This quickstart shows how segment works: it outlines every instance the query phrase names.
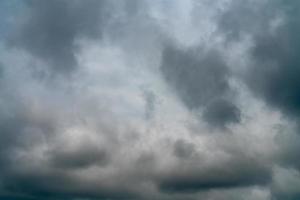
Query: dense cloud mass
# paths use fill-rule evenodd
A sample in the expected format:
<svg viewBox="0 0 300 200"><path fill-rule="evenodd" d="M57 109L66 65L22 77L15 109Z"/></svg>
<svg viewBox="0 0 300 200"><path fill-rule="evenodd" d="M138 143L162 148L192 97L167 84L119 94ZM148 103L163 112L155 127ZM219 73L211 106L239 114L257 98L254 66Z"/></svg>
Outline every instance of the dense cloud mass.
<svg viewBox="0 0 300 200"><path fill-rule="evenodd" d="M227 123L239 121L239 110L233 103L226 100L230 94L230 87L228 83L229 75L228 68L225 63L220 57L219 53L211 50L207 52L203 52L196 49L186 51L170 47L168 47L163 51L161 69L166 81L172 85L188 108L193 109L205 108L204 115L204 119L215 126L223 126Z"/></svg>
<svg viewBox="0 0 300 200"><path fill-rule="evenodd" d="M75 40L79 37L101 37L101 29L105 26L103 17L108 14L105 8L105 2L101 0L91 0L87 3L82 1L75 1L71 3L67 1L58 0L48 1L41 1L33 0L31 1L25 1L27 7L28 16L18 22L21 24L16 29L14 33L16 35L11 39L12 44L23 48L32 54L38 57L47 63L53 70L64 71L70 70L76 66L76 59L74 54L76 50ZM110 9L107 5L106 9Z"/></svg>
<svg viewBox="0 0 300 200"><path fill-rule="evenodd" d="M297 1L269 0L202 0L122 0L2 0L0 4L0 199L17 200L102 200L106 199L147 200L296 200L300 198L299 124L300 116L300 63L298 56L300 52L300 26L299 17L300 5Z"/></svg>

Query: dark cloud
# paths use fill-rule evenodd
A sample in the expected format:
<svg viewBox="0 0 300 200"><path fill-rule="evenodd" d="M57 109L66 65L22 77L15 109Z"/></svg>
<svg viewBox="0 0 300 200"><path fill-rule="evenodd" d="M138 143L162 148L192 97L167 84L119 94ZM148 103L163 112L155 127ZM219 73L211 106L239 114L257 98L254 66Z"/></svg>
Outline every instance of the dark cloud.
<svg viewBox="0 0 300 200"><path fill-rule="evenodd" d="M277 163L281 166L288 168L292 168L300 171L300 161L298 155L299 150L300 152L300 146L298 142L300 139L299 133L298 131L298 127L296 127L291 124L287 125L289 126L279 126L277 130L278 132L274 140L279 148L277 154L276 152L276 157Z"/></svg>
<svg viewBox="0 0 300 200"><path fill-rule="evenodd" d="M178 140L174 145L174 155L178 157L179 158L188 158L192 156L195 152L195 148L193 144L191 143L189 143L183 140Z"/></svg>
<svg viewBox="0 0 300 200"><path fill-rule="evenodd" d="M230 159L224 161L224 157L212 164L207 164L205 159L201 159L201 157L195 156L191 157L183 163L176 167L171 169L166 173L162 177L158 183L160 189L165 192L177 193L186 192L188 193L193 192L217 189L224 189L244 187L256 185L266 185L270 183L272 175L268 164L246 155L238 153L234 153Z"/></svg>
<svg viewBox="0 0 300 200"><path fill-rule="evenodd" d="M300 174L298 125L300 110L300 82L297 77L300 72L298 57L300 42L299 3L292 1L287 3L279 0L216 1L216 3L174 0L162 2L158 1L78 0L28 0L6 5L15 12L20 11L22 18L14 17L6 11L3 29L10 29L0 36L0 199L43 199L58 200L101 199L150 200L254 199L294 200L299 198ZM31 69L38 63L53 74L68 74L79 68L71 77L62 76L49 82L37 79ZM296 123L295 128L278 130L274 127L282 123L289 127ZM230 134L209 134L216 131L226 132L231 124ZM242 63L246 66L228 66L233 63ZM258 99L264 101L268 108L262 107ZM80 38L84 44L77 45ZM273 113L273 109L282 111ZM283 119L280 115L289 116Z"/></svg>
<svg viewBox="0 0 300 200"><path fill-rule="evenodd" d="M0 108L1 112L0 117L0 171L0 198L7 199L73 199L78 197L96 199L96 198L111 199L127 199L133 196L133 192L129 190L116 185L111 186L96 182L88 181L74 173L91 167L105 167L109 164L111 156L108 150L91 142L87 142L83 140L74 146L68 146L73 140L69 138L66 140L60 139L58 145L55 138L65 134L65 130L74 123L74 116L70 115L63 119L58 116L61 114L66 116L70 105L65 105L60 108L61 113L59 114L56 106L50 103L56 101L53 95L56 93L47 88L51 99L40 101L36 99L35 106L32 105L32 99L27 98L31 90L24 85L23 89L26 94L20 98L20 93L7 93L7 88L9 84L8 79L5 85L0 85L1 89L0 96L1 101ZM97 121L103 129L104 134L106 134L105 125ZM35 148L40 156L39 158L34 155ZM33 93L37 96L41 95L37 90ZM65 101L59 101L58 105L63 105ZM80 117L84 117L82 111ZM48 148L45 152L43 148ZM108 141L105 145L109 146ZM110 134L114 134L111 130ZM40 150L38 146L42 147Z"/></svg>
<svg viewBox="0 0 300 200"><path fill-rule="evenodd" d="M253 46L250 50L252 63L245 72L245 81L254 94L266 101L268 105L279 109L286 114L290 116L298 116L300 108L299 88L300 83L297 75L300 69L299 64L298 53L300 49L300 41L298 36L300 29L300 23L296 20L299 16L299 3L292 1L287 3L280 1L266 1L259 6L252 4L250 0L245 3L237 2L232 4L231 8L221 16L220 24L219 28L229 34L229 38L233 38L240 41L240 35L245 36L251 36L253 39Z"/></svg>
<svg viewBox="0 0 300 200"><path fill-rule="evenodd" d="M227 124L240 122L240 111L233 103L223 99L217 99L209 104L205 109L203 114L203 118L214 126L219 127L223 127Z"/></svg>
<svg viewBox="0 0 300 200"><path fill-rule="evenodd" d="M189 109L205 109L204 118L209 124L216 126L223 126L228 123L233 122L239 122L239 110L235 105L227 103L227 100L219 100L228 98L232 91L229 85L228 80L230 76L230 72L224 60L218 51L212 50L205 51L202 49L191 49L185 50L177 48L173 46L168 46L163 50L161 70L166 80Z"/></svg>
<svg viewBox="0 0 300 200"><path fill-rule="evenodd" d="M300 72L300 64L299 60L300 44L299 36L300 32L299 13L300 4L296 1L289 1L289 2L278 0L280 1L266 1L260 8L246 4L242 5L238 3L229 10L222 18L220 28L226 32L229 40L239 41L241 37L246 35L251 37L252 45L249 50L249 62L242 78L249 88L254 96L264 101L269 108L281 111L288 121L286 127L281 127L276 135L275 140L278 147L274 159L277 164L286 169L276 170L273 178L272 189L272 199L279 200L287 199L290 200L299 199L300 192L297 188L299 185L299 173L300 165L297 156L300 148L296 141L300 140L298 134L300 128L297 124L299 120L300 108L300 82L298 76Z"/></svg>
<svg viewBox="0 0 300 200"><path fill-rule="evenodd" d="M32 144L37 143L45 136L54 132L55 128L54 123L53 125L50 119L48 122L43 121L43 119L37 120L31 120L29 115L25 112L19 107L18 113L9 113L13 116L6 116L3 112L0 118L1 139L0 156L1 167L4 171L4 169L10 168L12 159L14 159L14 152L20 149L24 149L25 150L31 147ZM12 108L9 109L12 111Z"/></svg>
<svg viewBox="0 0 300 200"><path fill-rule="evenodd" d="M260 33L265 30L269 25L270 21L274 20L277 17L279 10L274 4L269 1L249 1L233 1L225 11L226 12L220 12L218 16L218 28L221 33L225 35L227 40L230 41L242 40L244 36L245 37L251 36L251 35Z"/></svg>
<svg viewBox="0 0 300 200"><path fill-rule="evenodd" d="M161 70L166 80L174 89L187 106L192 109L198 108L206 104L214 99L225 94L229 90L229 86L227 80L229 73L227 68L217 52L206 52L197 51L197 49L191 50L184 50L170 46L169 46L164 49L162 59Z"/></svg>
<svg viewBox="0 0 300 200"><path fill-rule="evenodd" d="M17 197L22 195L26 196L30 196L34 199L72 199L77 198L100 199L130 199L134 198L134 194L127 190L120 187L119 189L116 188L112 189L108 187L106 188L101 185L97 185L97 183L91 184L77 178L66 172L58 170L44 170L32 172L28 171L24 173L20 173L20 171L12 176L12 175L5 179L5 184L4 189L8 192L16 195Z"/></svg>
<svg viewBox="0 0 300 200"><path fill-rule="evenodd" d="M28 9L27 11L28 15L16 29L14 36L11 38L10 43L17 47L23 48L49 65L53 71L64 72L74 69L77 65L75 57L76 49L75 40L81 38L99 38L102 34L101 32L105 23L104 18L107 14L108 6L104 7L105 1L103 0L73 1L60 0L46 1L31 0L29 1L24 1Z"/></svg>
<svg viewBox="0 0 300 200"><path fill-rule="evenodd" d="M73 169L84 168L89 167L95 165L102 166L106 166L109 162L109 157L108 153L104 150L99 149L94 147L87 146L87 147L78 148L75 150L66 150L50 152L50 159L54 166L60 168Z"/></svg>
<svg viewBox="0 0 300 200"><path fill-rule="evenodd" d="M255 64L247 73L247 78L248 84L253 91L267 101L270 105L278 108L286 114L293 116L299 116L300 106L300 82L297 75L300 71L300 63L298 57L298 53L300 49L300 41L298 37L300 30L300 24L294 19L298 16L289 16L288 20L274 33L260 35L256 37L256 44L253 50L253 57L255 60Z"/></svg>
<svg viewBox="0 0 300 200"><path fill-rule="evenodd" d="M300 192L294 193L289 193L291 192L286 193L282 193L278 192L279 193L273 193L273 199L276 200L298 200L300 197Z"/></svg>
<svg viewBox="0 0 300 200"><path fill-rule="evenodd" d="M272 196L274 200L286 200L284 199L290 200L294 200L299 199L300 195L300 175L299 171L289 167L290 168L278 168L278 167L274 169L275 173L271 187Z"/></svg>

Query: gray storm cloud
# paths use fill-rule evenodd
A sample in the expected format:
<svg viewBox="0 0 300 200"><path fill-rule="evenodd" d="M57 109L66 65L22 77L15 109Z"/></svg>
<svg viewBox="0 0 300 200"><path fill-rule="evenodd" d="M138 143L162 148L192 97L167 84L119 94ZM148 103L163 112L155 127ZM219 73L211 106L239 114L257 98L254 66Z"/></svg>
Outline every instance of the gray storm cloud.
<svg viewBox="0 0 300 200"><path fill-rule="evenodd" d="M59 71L59 73L71 70L76 67L76 59L74 54L76 50L75 40L79 37L101 37L101 32L105 25L104 16L109 14L107 10L109 9L109 5L102 0L96 1L91 0L87 3L80 1L75 1L71 3L67 1L56 0L52 1L41 1L32 0L23 2L27 4L27 16L19 22L21 24L15 29L14 36L11 41L12 45L15 45L26 50L32 54L38 57L48 64L51 69Z"/></svg>
<svg viewBox="0 0 300 200"><path fill-rule="evenodd" d="M64 199L77 200L82 199L171 200L215 200L234 199L257 200L299 200L300 189L299 138L299 114L300 106L298 73L300 68L298 58L300 25L298 21L300 5L295 1L267 0L247 0L242 2L237 0L198 1L194 0L126 0L122 1L112 0L50 0L5 0L0 3L0 199L17 200L48 199L59 200Z"/></svg>
<svg viewBox="0 0 300 200"><path fill-rule="evenodd" d="M230 74L228 68L218 52L211 50L207 52L197 51L197 49L188 51L175 49L177 48L167 47L163 52L161 69L166 81L170 83L177 92L179 96L187 106L189 109L198 109L204 107L205 109L203 118L211 124L217 127L220 126L224 126L228 123L239 122L239 109L229 100L231 91L228 81Z"/></svg>

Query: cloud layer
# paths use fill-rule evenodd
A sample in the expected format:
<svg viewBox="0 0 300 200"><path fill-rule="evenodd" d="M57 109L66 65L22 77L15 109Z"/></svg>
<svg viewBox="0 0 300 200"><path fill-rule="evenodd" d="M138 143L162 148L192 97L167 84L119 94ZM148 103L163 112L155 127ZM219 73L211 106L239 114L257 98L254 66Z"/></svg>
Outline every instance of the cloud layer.
<svg viewBox="0 0 300 200"><path fill-rule="evenodd" d="M295 200L300 198L300 177L299 146L300 89L297 75L300 71L298 58L300 25L298 21L300 5L296 1L266 0L248 0L241 2L237 0L198 1L194 0L127 0L123 1L113 0L24 0L20 1L4 0L0 5L0 199L17 200L51 199L56 200L66 199L75 200L89 199L168 200L217 200L232 199L255 200Z"/></svg>

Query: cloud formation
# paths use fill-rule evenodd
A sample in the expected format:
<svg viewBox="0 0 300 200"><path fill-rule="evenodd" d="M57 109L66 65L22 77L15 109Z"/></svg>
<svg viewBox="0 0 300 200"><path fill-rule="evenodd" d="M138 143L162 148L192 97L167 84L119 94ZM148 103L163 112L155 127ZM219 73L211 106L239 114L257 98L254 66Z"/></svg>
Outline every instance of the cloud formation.
<svg viewBox="0 0 300 200"><path fill-rule="evenodd" d="M259 200L297 200L300 194L299 131L299 116L300 106L298 73L299 29L300 25L297 20L300 6L296 1L266 0L247 0L243 2L236 0L199 1L193 0L140 1L96 0L24 0L20 1L4 0L0 5L0 199L21 200L49 199L58 200L63 199L78 200L82 199L167 200L213 200L236 199Z"/></svg>
<svg viewBox="0 0 300 200"><path fill-rule="evenodd" d="M24 1L28 10L24 19L19 22L20 24L15 31L15 35L11 41L12 45L17 46L26 50L33 55L38 57L49 65L54 71L58 70L60 74L64 71L69 71L76 67L76 60L75 56L76 46L76 39L79 37L101 37L101 30L105 25L104 16L109 14L105 9L109 9L103 0L97 1L90 0L86 3L79 1L71 2L58 0L50 1L41 1L31 0L29 1Z"/></svg>
<svg viewBox="0 0 300 200"><path fill-rule="evenodd" d="M182 50L172 47L167 47L163 52L161 70L166 80L173 88L189 109L205 109L204 114L204 119L211 124L215 126L224 126L228 123L239 122L239 110L233 103L228 100L231 92L230 87L228 82L230 74L229 70L218 51L208 50L208 52L197 49L191 50Z"/></svg>

